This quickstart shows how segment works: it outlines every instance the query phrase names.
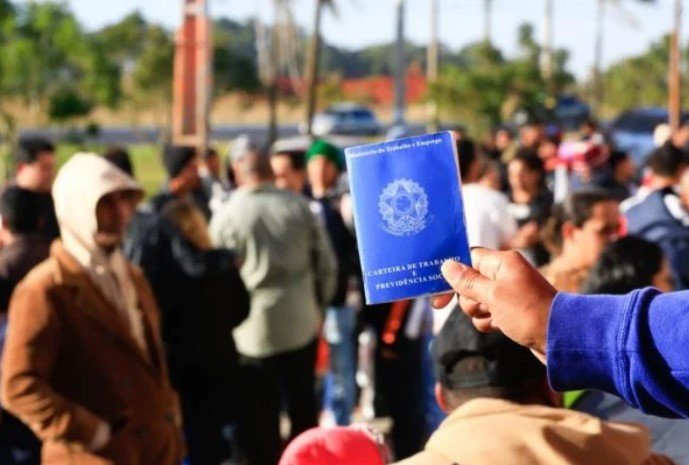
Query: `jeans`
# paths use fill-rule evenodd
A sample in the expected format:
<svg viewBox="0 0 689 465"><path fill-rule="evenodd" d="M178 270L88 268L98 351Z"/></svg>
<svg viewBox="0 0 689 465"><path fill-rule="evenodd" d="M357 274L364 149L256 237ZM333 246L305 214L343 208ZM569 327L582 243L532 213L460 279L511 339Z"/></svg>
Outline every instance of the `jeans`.
<svg viewBox="0 0 689 465"><path fill-rule="evenodd" d="M325 407L333 413L335 421L338 426L348 426L351 422L351 417L356 401L356 349L355 344L356 312L353 307L327 307L324 328L324 336L329 345L330 353L330 371L328 375L325 403Z"/></svg>

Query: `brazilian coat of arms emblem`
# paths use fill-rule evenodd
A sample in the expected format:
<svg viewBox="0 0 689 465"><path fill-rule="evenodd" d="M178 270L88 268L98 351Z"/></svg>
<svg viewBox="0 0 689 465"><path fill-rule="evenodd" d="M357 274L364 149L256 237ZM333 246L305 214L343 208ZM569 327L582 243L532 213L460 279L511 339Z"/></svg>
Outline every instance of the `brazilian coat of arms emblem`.
<svg viewBox="0 0 689 465"><path fill-rule="evenodd" d="M407 236L414 235L426 228L429 203L427 194L419 184L409 179L399 179L390 183L385 187L380 195L378 205L383 221L383 229L394 236Z"/></svg>

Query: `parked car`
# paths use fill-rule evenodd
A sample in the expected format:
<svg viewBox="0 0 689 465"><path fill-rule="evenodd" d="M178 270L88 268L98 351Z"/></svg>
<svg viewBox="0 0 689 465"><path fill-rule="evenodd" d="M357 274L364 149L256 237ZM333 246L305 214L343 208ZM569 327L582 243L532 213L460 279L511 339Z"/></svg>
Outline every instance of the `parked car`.
<svg viewBox="0 0 689 465"><path fill-rule="evenodd" d="M643 164L647 156L654 150L655 146L653 136L656 127L661 124L668 123L669 114L667 108L657 107L642 107L628 110L624 112L615 119L608 128L608 134L613 145L618 149L628 152L639 166ZM682 118L688 117L689 113L683 111Z"/></svg>
<svg viewBox="0 0 689 465"><path fill-rule="evenodd" d="M562 94L557 97L557 103L554 112L555 119L562 128L566 130L574 130L578 129L580 125L590 117L590 109L589 105L583 102L576 95Z"/></svg>
<svg viewBox="0 0 689 465"><path fill-rule="evenodd" d="M341 135L374 136L379 135L383 129L372 110L364 106L348 103L344 103L329 107L324 111L315 115L312 128L314 135L321 136L337 134ZM306 133L306 127L302 124L300 128L301 133Z"/></svg>

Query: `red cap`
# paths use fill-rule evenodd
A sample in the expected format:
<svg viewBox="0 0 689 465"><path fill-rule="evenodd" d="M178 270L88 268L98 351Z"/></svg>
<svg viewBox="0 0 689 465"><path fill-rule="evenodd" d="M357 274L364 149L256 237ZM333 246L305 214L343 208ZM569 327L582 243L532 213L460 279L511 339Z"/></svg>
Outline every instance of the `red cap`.
<svg viewBox="0 0 689 465"><path fill-rule="evenodd" d="M278 465L385 465L385 450L384 445L378 443L375 434L360 428L352 427L337 427L333 428L314 428L303 433L293 440L285 451Z"/></svg>

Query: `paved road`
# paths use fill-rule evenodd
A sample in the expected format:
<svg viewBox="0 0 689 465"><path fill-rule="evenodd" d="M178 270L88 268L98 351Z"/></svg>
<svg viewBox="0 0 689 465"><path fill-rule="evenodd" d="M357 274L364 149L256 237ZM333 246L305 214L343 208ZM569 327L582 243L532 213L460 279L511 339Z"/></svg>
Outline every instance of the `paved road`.
<svg viewBox="0 0 689 465"><path fill-rule="evenodd" d="M155 143L161 141L164 134L162 128L156 127L144 127L140 128L126 127L104 127L97 137L88 139L90 142L108 145L120 144L127 145L141 143ZM265 141L267 137L267 125L232 125L230 126L215 126L212 131L212 141L228 141L246 133L256 141ZM27 128L20 131L20 136L40 136L47 137L53 140L61 140L66 138L70 131L62 128ZM289 138L299 135L298 125L282 125L278 127L279 138ZM423 132L423 127L419 125L409 125L410 134L419 134Z"/></svg>

